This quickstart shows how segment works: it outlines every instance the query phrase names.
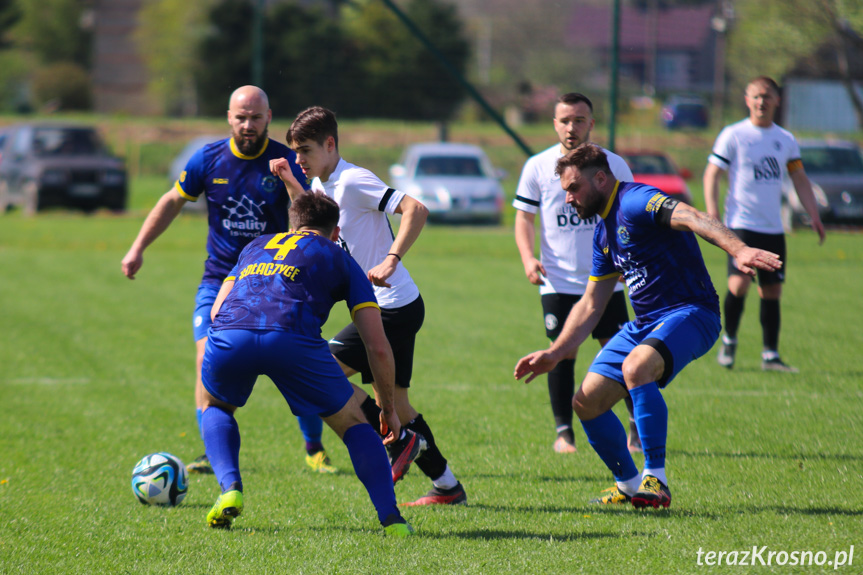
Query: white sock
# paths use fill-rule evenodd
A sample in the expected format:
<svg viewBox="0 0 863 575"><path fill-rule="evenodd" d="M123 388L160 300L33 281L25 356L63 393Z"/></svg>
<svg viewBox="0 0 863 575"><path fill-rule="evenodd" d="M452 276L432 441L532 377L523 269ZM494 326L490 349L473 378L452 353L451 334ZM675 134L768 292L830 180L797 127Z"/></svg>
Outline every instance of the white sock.
<svg viewBox="0 0 863 575"><path fill-rule="evenodd" d="M661 468L654 469L644 468L642 476L651 475L655 477L660 480L663 484L667 486L668 482L665 471L665 467Z"/></svg>
<svg viewBox="0 0 863 575"><path fill-rule="evenodd" d="M727 345L736 344L737 342L737 338L732 338L727 335L728 334L723 334L722 339L723 343Z"/></svg>
<svg viewBox="0 0 863 575"><path fill-rule="evenodd" d="M434 487L441 489L451 489L455 487L459 483L447 464L445 472L439 477L433 480Z"/></svg>
<svg viewBox="0 0 863 575"><path fill-rule="evenodd" d="M634 495L638 490L640 486L641 480L641 476L637 474L628 480L624 481L616 481L616 484L619 490L629 496Z"/></svg>
<svg viewBox="0 0 863 575"><path fill-rule="evenodd" d="M772 350L764 350L762 353L762 360L767 361L779 358L779 356L778 351Z"/></svg>

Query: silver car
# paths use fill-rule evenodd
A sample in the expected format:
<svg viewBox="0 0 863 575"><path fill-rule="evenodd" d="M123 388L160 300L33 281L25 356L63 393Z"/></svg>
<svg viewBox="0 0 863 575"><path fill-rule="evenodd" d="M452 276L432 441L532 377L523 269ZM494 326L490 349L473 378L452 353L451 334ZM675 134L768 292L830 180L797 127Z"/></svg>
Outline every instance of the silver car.
<svg viewBox="0 0 863 575"><path fill-rule="evenodd" d="M504 172L493 167L485 152L476 145L441 142L410 145L405 151L399 163L390 167L391 185L422 202L429 210L429 221L457 223L484 223L499 224L502 219L504 204L504 191L499 181L505 176Z"/></svg>
<svg viewBox="0 0 863 575"><path fill-rule="evenodd" d="M858 145L850 141L827 140L805 140L800 142L801 156L805 170L812 184L821 218L826 223L863 223L863 153ZM787 227L798 225L809 225L809 219L795 192L790 179L786 179L783 190L784 194L784 217Z"/></svg>

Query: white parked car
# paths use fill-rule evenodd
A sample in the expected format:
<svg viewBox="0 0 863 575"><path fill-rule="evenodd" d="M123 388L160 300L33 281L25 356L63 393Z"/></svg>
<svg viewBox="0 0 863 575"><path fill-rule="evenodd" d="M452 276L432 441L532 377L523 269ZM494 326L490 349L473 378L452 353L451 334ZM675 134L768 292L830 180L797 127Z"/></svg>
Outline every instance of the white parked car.
<svg viewBox="0 0 863 575"><path fill-rule="evenodd" d="M391 185L422 202L429 210L429 221L457 223L486 223L497 224L501 223L504 206L504 193L500 181L506 174L493 166L484 151L476 145L440 142L410 145L405 151L399 163L390 167Z"/></svg>

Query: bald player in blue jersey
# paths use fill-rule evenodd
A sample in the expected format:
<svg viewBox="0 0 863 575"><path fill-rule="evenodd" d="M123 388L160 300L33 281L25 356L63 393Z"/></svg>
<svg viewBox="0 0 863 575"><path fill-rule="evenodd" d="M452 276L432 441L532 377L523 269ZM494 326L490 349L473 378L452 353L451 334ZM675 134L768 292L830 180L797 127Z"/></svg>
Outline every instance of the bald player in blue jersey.
<svg viewBox="0 0 863 575"><path fill-rule="evenodd" d="M207 204L209 229L206 247L208 256L204 263L204 273L198 289L193 316L193 329L196 346L196 408L199 428L203 397L200 371L210 320L210 310L223 280L235 264L242 249L259 235L287 231L289 196L279 180L269 173L269 160L294 154L290 149L268 137L268 126L272 118L266 93L256 86L244 86L234 91L230 98L227 116L231 131L231 137L202 147L193 155L173 188L163 195L149 214L132 246L122 261L122 272L132 280L143 266L143 251L168 228L186 202L204 200ZM306 441L307 463L314 471L334 472L321 442L322 423L318 417L300 418L300 427ZM207 457L203 455L188 466L190 472L212 473ZM299 167L292 162L295 175L301 183L306 181Z"/></svg>
<svg viewBox="0 0 863 575"><path fill-rule="evenodd" d="M615 486L593 502L604 504L632 504L635 508L669 506L672 499L665 470L668 411L661 391L688 363L710 351L720 332L719 301L703 261L695 234L726 251L736 260L739 269L750 275L757 269L774 271L783 265L777 254L749 247L716 219L673 199L657 189L643 184L618 182L611 173L605 153L595 144L583 144L560 159L556 168L567 203L575 208L580 218L601 217L594 234L592 273L584 297L571 309L562 332L549 349L532 353L518 360L514 373L517 380L527 376L526 383L551 369L589 336L606 306L621 275L626 283L635 317L598 352L572 402L591 445L615 477ZM632 398L635 420L645 455L645 468L640 474L627 448L626 432L611 408L628 394Z"/></svg>
<svg viewBox="0 0 863 575"><path fill-rule="evenodd" d="M414 532L398 511L385 444L393 442L401 432L394 401L395 364L372 285L359 265L335 243L339 238L339 206L322 192L297 197L289 212L292 232L263 236L252 241L242 252L237 263L223 283L212 311L214 321L209 332L203 363L204 403L202 426L206 449L222 491L206 520L211 527L227 527L243 511L243 487L239 466L240 432L233 412L245 404L259 375L267 375L281 392L295 415L321 416L346 444L356 473L367 490L387 535L406 536ZM381 414L379 419L380 435L366 419L353 388L321 336L321 328L336 302L345 300L365 345L368 360L375 377L374 388Z"/></svg>

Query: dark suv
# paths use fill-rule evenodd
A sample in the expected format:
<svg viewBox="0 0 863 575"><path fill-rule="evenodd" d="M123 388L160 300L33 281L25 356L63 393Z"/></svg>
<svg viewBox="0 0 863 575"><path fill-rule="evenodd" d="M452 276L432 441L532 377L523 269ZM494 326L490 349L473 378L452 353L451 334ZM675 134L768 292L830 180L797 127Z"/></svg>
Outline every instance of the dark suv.
<svg viewBox="0 0 863 575"><path fill-rule="evenodd" d="M45 124L23 124L0 129L0 214L12 206L20 206L24 213L31 214L49 207L68 207L91 211L102 208L118 211L125 210L127 199L127 176L124 162L108 152L95 128L86 126Z"/></svg>
<svg viewBox="0 0 863 575"><path fill-rule="evenodd" d="M669 130L687 128L707 128L709 124L709 107L705 100L699 97L693 96L671 96L662 108L660 114L660 119L663 125Z"/></svg>

